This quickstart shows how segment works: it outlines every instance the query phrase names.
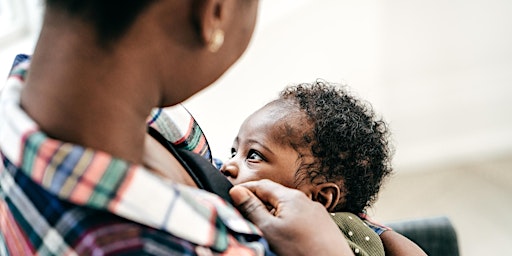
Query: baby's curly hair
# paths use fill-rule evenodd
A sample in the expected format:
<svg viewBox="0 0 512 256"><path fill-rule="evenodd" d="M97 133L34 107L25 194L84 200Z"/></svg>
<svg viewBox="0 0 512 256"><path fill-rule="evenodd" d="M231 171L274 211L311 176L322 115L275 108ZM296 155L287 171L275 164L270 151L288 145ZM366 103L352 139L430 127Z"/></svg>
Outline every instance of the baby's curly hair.
<svg viewBox="0 0 512 256"><path fill-rule="evenodd" d="M287 142L300 153L310 151L313 160L301 160L301 166L297 172L296 177L308 178L314 183L333 182L339 185L346 197L335 207L334 211L346 211L354 213L362 213L364 209L373 204L384 179L392 172L391 161L392 151L389 144L390 133L386 122L377 117L371 105L367 102L357 98L349 93L346 86L336 85L320 79L311 84L305 83L287 87L280 93L280 97L272 103L284 106L289 110L297 107L307 118L306 122L298 122L294 134L299 136L288 137ZM304 132L304 127L312 127L308 131ZM293 118L298 116L293 114L288 118Z"/></svg>

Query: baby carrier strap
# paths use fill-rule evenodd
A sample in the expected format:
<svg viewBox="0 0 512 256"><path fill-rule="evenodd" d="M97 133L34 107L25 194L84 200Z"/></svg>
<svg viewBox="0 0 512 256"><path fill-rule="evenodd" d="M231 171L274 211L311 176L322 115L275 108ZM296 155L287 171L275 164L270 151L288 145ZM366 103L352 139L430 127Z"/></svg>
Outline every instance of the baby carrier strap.
<svg viewBox="0 0 512 256"><path fill-rule="evenodd" d="M201 156L193 152L183 149L176 148L155 129L151 127L148 127L148 133L170 152L180 163L192 178L198 187L205 190L218 195L219 196L230 203L232 203L231 197L229 195L229 191L233 186L221 172L217 169L211 163Z"/></svg>

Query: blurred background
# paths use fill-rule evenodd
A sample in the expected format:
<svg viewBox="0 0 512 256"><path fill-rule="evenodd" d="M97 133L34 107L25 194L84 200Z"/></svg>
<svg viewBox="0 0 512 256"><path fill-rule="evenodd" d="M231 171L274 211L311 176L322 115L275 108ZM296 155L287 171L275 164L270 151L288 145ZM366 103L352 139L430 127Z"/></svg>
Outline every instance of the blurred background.
<svg viewBox="0 0 512 256"><path fill-rule="evenodd" d="M261 0L260 16L253 39L247 51L231 69L213 85L183 103L194 115L205 132L216 158L227 159L232 141L245 117L275 97L282 88L290 83L311 82L318 78L348 85L361 97L371 102L376 110L390 123L395 149L394 164L395 174L385 185L375 206L369 210L370 216L381 222L429 217L442 215L450 218L457 232L462 255L512 255L512 247L506 243L512 240L512 219L508 216L512 210L512 49L512 1L506 0L379 0L348 1L344 0ZM0 77L6 77L13 58L18 53L32 53L37 38L44 6L42 0L0 0Z"/></svg>

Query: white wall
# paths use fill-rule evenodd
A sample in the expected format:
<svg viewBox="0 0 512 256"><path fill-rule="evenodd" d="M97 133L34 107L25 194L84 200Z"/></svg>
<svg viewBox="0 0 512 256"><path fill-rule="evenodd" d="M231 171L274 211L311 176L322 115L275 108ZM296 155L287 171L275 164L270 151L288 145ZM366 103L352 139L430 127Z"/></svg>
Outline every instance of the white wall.
<svg viewBox="0 0 512 256"><path fill-rule="evenodd" d="M507 0L424 1L412 0L395 0L380 3L379 36L381 40L379 54L380 86L387 90L385 113L392 121L398 146L397 162L410 164L425 164L431 161L445 161L462 160L512 152L512 62L512 2Z"/></svg>
<svg viewBox="0 0 512 256"><path fill-rule="evenodd" d="M0 81L7 76L13 60L17 53L26 53L28 54L32 52L40 29L42 17L42 12L44 8L42 0L1 0L1 7L6 9L0 10L2 17L0 27ZM4 84L0 83L0 90Z"/></svg>
<svg viewBox="0 0 512 256"><path fill-rule="evenodd" d="M317 78L348 83L360 95L373 103L375 108L390 122L396 147L395 166L399 171L409 171L418 166L442 164L501 154L512 154L512 86L512 16L512 0L433 0L429 1L409 0L361 0L357 1L339 0L263 0L261 4L261 18L249 49L235 66L212 86L188 100L185 104L196 117L207 135L215 156L222 159L228 156L232 140L244 118L273 97L287 84L293 82L310 82ZM36 33L32 32L21 44L12 45L0 44L0 76L6 73L14 53L31 51Z"/></svg>

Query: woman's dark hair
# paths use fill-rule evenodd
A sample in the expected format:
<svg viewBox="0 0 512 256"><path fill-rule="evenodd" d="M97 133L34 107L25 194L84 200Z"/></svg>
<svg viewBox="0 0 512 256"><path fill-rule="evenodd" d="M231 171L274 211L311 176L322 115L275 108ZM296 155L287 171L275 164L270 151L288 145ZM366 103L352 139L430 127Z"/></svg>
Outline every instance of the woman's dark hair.
<svg viewBox="0 0 512 256"><path fill-rule="evenodd" d="M374 202L384 178L392 172L391 157L392 153L389 144L389 132L387 124L381 119L377 118L370 104L357 98L349 93L346 87L334 85L322 80L318 80L311 84L306 83L288 87L281 92L279 99L274 102L281 105L300 109L305 115L307 120L294 129L294 135L301 131L300 142L291 142L295 139L288 140L296 150L310 149L313 158L313 162L302 161L302 165L297 174L300 177L309 178L313 182L336 182L345 194L344 202L335 207L335 211L346 211L356 213L360 213ZM312 131L302 131L305 127L312 127Z"/></svg>
<svg viewBox="0 0 512 256"><path fill-rule="evenodd" d="M97 32L100 43L106 44L116 40L123 35L141 12L156 0L137 0L133 1L119 0L46 0L46 4L47 8L59 10L82 19L92 24Z"/></svg>

